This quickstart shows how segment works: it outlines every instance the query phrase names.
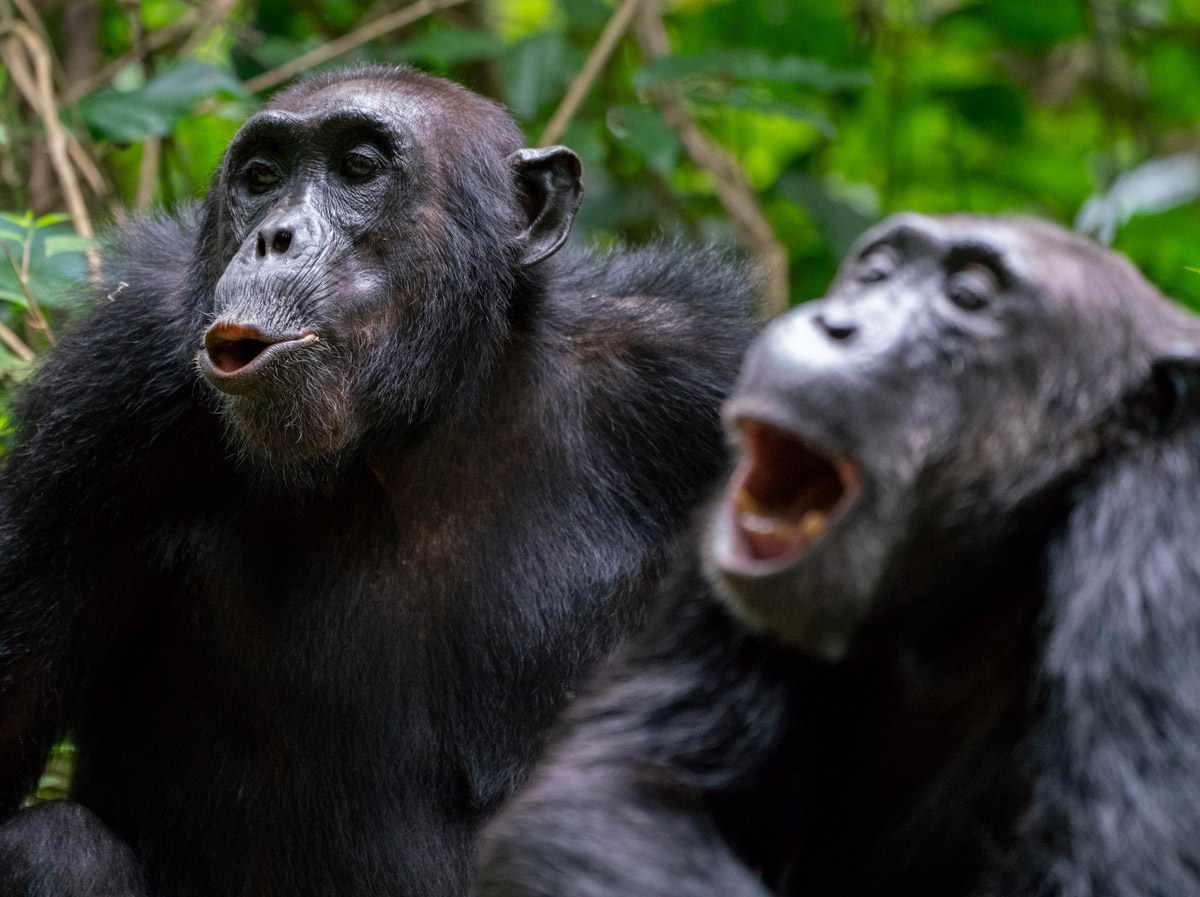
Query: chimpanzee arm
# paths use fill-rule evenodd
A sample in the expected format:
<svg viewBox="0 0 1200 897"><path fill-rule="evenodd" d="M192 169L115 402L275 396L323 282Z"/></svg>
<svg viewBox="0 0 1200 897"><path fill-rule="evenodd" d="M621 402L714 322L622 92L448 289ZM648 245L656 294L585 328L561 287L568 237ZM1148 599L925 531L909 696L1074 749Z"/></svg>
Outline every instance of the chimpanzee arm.
<svg viewBox="0 0 1200 897"><path fill-rule="evenodd" d="M479 891L487 897L572 894L581 897L693 897L700 894L748 897L767 894L759 875L722 835L746 824L745 818L723 818L752 810L740 802L786 728L785 693L769 648L746 634L712 598L701 575L693 568L675 576L647 632L594 682L568 713L565 735L558 740L528 787L490 826L482 850Z"/></svg>
<svg viewBox="0 0 1200 897"><path fill-rule="evenodd" d="M16 410L16 446L5 459L0 482L0 822L0 892L5 894L134 895L140 892L141 872L131 852L90 812L69 802L13 813L36 783L50 747L78 718L105 677L105 671L134 641L134 630L156 574L150 520L163 523L163 506L179 500L176 484L195 476L196 445L185 451L187 416L199 421L192 363L202 311L189 304L182 283L192 249L181 223L162 221L128 225L108 252L107 282L96 309L75 325L25 390Z"/></svg>
<svg viewBox="0 0 1200 897"><path fill-rule="evenodd" d="M9 814L36 781L50 747L70 720L98 663L129 636L138 595L144 594L148 563L143 553L151 510L161 522L164 483L178 480L193 453L172 450L169 441L184 412L196 405L191 356L197 347L201 310L189 307L182 284L192 252L186 221L141 221L125 226L106 250L105 280L95 310L75 324L24 391L16 409L16 447L6 456L0 480L0 818Z"/></svg>

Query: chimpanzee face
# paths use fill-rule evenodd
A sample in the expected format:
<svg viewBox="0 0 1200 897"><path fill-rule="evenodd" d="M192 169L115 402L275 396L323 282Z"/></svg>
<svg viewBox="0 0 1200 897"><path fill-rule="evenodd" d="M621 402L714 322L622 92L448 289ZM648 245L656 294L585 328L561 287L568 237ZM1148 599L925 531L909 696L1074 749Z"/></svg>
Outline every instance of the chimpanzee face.
<svg viewBox="0 0 1200 897"><path fill-rule="evenodd" d="M719 589L745 621L817 656L837 659L863 623L879 615L915 612L912 604L970 577L971 559L985 556L1009 537L1024 508L1032 508L1097 457L1130 396L1148 379L1161 329L1140 306L1165 303L1124 260L1048 225L968 217L932 218L908 215L891 219L865 235L845 263L828 295L777 318L753 346L724 417L740 449L740 462L714 516L709 535L709 561Z"/></svg>
<svg viewBox="0 0 1200 897"><path fill-rule="evenodd" d="M431 76L401 70L319 86L302 83L277 97L235 135L209 199L212 245L223 271L212 295L213 318L197 354L198 370L215 391L234 444L283 479L298 478L321 466L334 470L372 431L409 432L471 394L503 341L507 306L519 273L552 254L565 240L581 196L579 159L565 147L521 149L521 136L503 110L482 98Z"/></svg>

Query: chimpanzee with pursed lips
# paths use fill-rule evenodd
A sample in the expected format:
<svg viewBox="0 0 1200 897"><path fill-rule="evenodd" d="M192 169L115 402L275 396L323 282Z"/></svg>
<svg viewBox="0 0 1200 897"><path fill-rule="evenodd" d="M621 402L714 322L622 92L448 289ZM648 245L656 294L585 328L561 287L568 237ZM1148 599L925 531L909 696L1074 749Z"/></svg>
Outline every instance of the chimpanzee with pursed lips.
<svg viewBox="0 0 1200 897"><path fill-rule="evenodd" d="M741 446L741 460L704 533L671 574L648 628L586 689L527 788L492 822L483 842L482 894L590 897L747 897L769 893L814 897L1193 897L1200 894L1200 322L1169 303L1122 258L1049 225L981 218L902 215L865 235L826 296L775 321L752 349L724 417Z"/></svg>
<svg viewBox="0 0 1200 897"><path fill-rule="evenodd" d="M526 149L510 118L487 99L415 70L379 67L320 76L281 93L236 134L200 211L122 225L107 253L99 307L65 337L23 395L18 438L0 485L0 826L0 895L181 897L465 894L476 830L523 778L549 723L584 670L634 624L662 571L664 548L721 470L725 451L717 412L750 337L753 287L741 266L715 251L667 247L602 255L558 250L581 197L579 160L566 148ZM71 799L15 812L61 733L72 732L78 753Z"/></svg>

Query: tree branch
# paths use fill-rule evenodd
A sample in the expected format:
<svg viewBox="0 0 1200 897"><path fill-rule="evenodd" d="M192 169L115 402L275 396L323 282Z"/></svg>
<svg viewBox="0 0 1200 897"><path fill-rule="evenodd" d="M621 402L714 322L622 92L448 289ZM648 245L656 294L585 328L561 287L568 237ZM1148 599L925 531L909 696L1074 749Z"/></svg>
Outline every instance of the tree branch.
<svg viewBox="0 0 1200 897"><path fill-rule="evenodd" d="M77 234L90 240L95 234L69 154L69 137L60 120L52 80L51 56L45 45L33 30L21 21L0 22L0 39L8 35L21 41L33 64L33 79L29 78L24 61L6 54L6 61L14 75L14 81L25 96L27 102L42 121L47 135L48 150ZM98 272L98 258L90 252L89 262Z"/></svg>
<svg viewBox="0 0 1200 897"><path fill-rule="evenodd" d="M320 46L272 70L245 81L244 86L249 93L257 93L276 87L308 69L328 61L380 36L408 25L431 13L463 4L467 0L420 0L414 3Z"/></svg>
<svg viewBox="0 0 1200 897"><path fill-rule="evenodd" d="M71 86L64 94L64 100L71 104L93 90L109 82L130 64L188 34L211 8L206 6L189 10L178 21L146 33L143 41L138 42L135 46L101 68L88 78Z"/></svg>
<svg viewBox="0 0 1200 897"><path fill-rule="evenodd" d="M777 315L788 308L788 260L786 250L776 237L738 163L731 155L705 134L693 120L676 90L666 87L653 92L651 99L663 118L676 134L694 165L712 176L717 196L730 219L740 244L750 253L762 271L764 282L761 309L765 315ZM656 0L642 0L634 28L647 60L667 55L671 50L670 41Z"/></svg>
<svg viewBox="0 0 1200 897"><path fill-rule="evenodd" d="M573 81L539 141L539 146L547 146L559 140L586 94L608 61L618 42L627 29L642 0L623 0L621 5L609 20L578 75Z"/></svg>
<svg viewBox="0 0 1200 897"><path fill-rule="evenodd" d="M0 322L0 339L24 362L32 362L36 357L36 353L24 343L16 333L7 326Z"/></svg>

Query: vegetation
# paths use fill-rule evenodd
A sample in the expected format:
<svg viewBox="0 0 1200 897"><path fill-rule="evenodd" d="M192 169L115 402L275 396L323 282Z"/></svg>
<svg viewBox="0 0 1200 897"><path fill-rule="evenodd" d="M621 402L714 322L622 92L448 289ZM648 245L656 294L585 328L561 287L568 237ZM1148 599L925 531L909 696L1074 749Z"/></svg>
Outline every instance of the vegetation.
<svg viewBox="0 0 1200 897"><path fill-rule="evenodd" d="M1130 254L1164 290L1200 308L1200 55L1200 0L673 0L422 0L407 6L358 0L39 0L0 0L0 210L0 420L9 392L48 345L82 291L67 286L91 276L87 252L95 219L200 197L227 141L260 101L298 72L358 60L408 62L454 79L506 103L533 141L571 145L584 160L587 195L576 229L581 239L638 240L679 229L699 238L736 241L763 264L772 308L821 293L849 242L864 226L897 209L1016 212L1078 225Z"/></svg>
<svg viewBox="0 0 1200 897"><path fill-rule="evenodd" d="M672 0L420 0L410 5L352 0L0 0L0 211L0 403L0 452L8 396L86 291L71 286L94 277L93 222L129 210L168 206L200 197L228 139L265 96L303 70L361 60L407 62L457 80L506 104L534 142L570 144L584 160L587 196L575 228L579 239L636 241L679 230L702 239L736 241L764 266L771 308L820 294L849 243L866 225L895 210L1013 212L1073 223L1128 253L1163 289L1200 309L1200 0ZM59 793L70 768L70 745L59 748L43 781L43 795Z"/></svg>

